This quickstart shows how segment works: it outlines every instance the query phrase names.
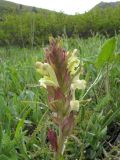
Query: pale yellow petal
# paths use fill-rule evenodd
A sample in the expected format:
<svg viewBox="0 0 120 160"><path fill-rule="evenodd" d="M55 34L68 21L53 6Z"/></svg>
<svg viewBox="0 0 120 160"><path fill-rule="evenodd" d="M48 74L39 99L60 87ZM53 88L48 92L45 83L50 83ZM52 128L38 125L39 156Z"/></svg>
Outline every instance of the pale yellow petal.
<svg viewBox="0 0 120 160"><path fill-rule="evenodd" d="M41 86L46 87L47 85L50 86L59 87L59 86L56 75L51 65L47 63L36 62L37 71L41 74L45 76L39 80Z"/></svg>
<svg viewBox="0 0 120 160"><path fill-rule="evenodd" d="M67 67L70 72L71 75L74 75L76 73L76 69L79 67L80 61L78 57L76 55L77 50L76 48L73 52L68 54L69 59L68 57L68 63Z"/></svg>
<svg viewBox="0 0 120 160"><path fill-rule="evenodd" d="M73 90L78 89L82 89L83 91L86 87L86 81L84 80L74 80L72 84L71 85L71 89Z"/></svg>
<svg viewBox="0 0 120 160"><path fill-rule="evenodd" d="M49 77L45 76L45 77L40 79L39 81L40 85L41 86L45 88L47 87L45 86L50 86L57 87L54 81L50 80Z"/></svg>
<svg viewBox="0 0 120 160"><path fill-rule="evenodd" d="M43 75L47 75L47 73L45 69L44 68L44 63L42 63L38 61L37 63L36 61L36 67L38 72Z"/></svg>
<svg viewBox="0 0 120 160"><path fill-rule="evenodd" d="M78 113L79 109L79 101L77 100L72 100L71 102L70 100L70 105L71 111L77 111Z"/></svg>
<svg viewBox="0 0 120 160"><path fill-rule="evenodd" d="M47 63L44 63L43 68L45 70L46 70L48 78L49 76L51 80L55 82L54 83L57 85L55 86L59 86L56 75L51 65Z"/></svg>

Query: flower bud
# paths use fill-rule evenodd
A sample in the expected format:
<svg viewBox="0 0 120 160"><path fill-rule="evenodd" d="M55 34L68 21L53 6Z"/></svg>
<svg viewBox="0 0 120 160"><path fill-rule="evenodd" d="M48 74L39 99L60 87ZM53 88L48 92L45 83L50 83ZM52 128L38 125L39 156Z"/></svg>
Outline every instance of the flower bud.
<svg viewBox="0 0 120 160"><path fill-rule="evenodd" d="M47 137L51 145L53 150L56 152L57 152L58 146L57 141L57 137L56 132L51 129L49 129L48 132Z"/></svg>

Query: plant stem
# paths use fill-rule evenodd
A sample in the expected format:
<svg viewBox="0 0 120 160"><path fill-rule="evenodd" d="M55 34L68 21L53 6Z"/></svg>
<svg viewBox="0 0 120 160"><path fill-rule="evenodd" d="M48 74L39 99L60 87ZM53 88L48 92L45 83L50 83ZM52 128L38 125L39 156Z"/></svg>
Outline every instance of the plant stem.
<svg viewBox="0 0 120 160"><path fill-rule="evenodd" d="M81 144L80 155L80 159L78 160L84 160L84 146L85 145Z"/></svg>
<svg viewBox="0 0 120 160"><path fill-rule="evenodd" d="M54 158L55 160L59 160L62 156L64 152L64 142L65 140L61 130L61 127L59 127L59 132L58 145L58 151L54 154Z"/></svg>

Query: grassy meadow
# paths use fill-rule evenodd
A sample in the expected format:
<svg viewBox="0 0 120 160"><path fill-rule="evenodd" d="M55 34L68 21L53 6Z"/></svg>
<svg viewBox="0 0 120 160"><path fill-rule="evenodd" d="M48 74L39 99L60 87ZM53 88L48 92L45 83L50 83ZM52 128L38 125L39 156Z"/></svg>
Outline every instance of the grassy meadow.
<svg viewBox="0 0 120 160"><path fill-rule="evenodd" d="M0 160L52 160L52 152L46 138L48 128L55 127L49 117L51 113L47 104L47 93L45 89L39 87L38 82L40 78L40 74L36 72L35 63L37 61L43 61L44 57L44 46L40 48L20 48L9 46L0 48L0 120ZM117 58L113 58L109 63L100 69L96 69L95 64L99 55L101 47L106 40L106 38L102 36L97 35L86 39L63 37L63 47L71 51L76 48L78 51L80 60L82 60L84 64L84 73L81 78L84 78L87 82L87 86L85 91L76 90L76 97L80 100L85 99L89 101L81 103L79 112L76 119L76 126L68 141L64 156L65 160L112 160L120 157L120 140L117 139L120 131L120 61L120 35L116 35L116 44L115 53L117 54Z"/></svg>

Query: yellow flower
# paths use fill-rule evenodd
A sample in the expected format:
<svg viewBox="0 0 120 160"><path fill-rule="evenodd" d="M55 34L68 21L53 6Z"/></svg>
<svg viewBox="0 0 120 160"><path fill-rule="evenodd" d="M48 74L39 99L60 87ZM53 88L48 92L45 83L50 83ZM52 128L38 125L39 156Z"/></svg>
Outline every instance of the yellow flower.
<svg viewBox="0 0 120 160"><path fill-rule="evenodd" d="M73 100L75 100L75 90L78 89L84 90L86 87L86 81L84 80L74 79L71 85L71 91ZM78 76L77 78L79 78Z"/></svg>
<svg viewBox="0 0 120 160"><path fill-rule="evenodd" d="M86 81L85 80L81 80L77 79L79 80L74 80L71 85L71 89L73 90L78 89L84 90L86 87Z"/></svg>
<svg viewBox="0 0 120 160"><path fill-rule="evenodd" d="M76 68L79 66L80 62L80 61L76 55L77 49L73 49L75 50L71 53L68 52L67 55L68 53L68 63L67 67L70 72L71 75L74 75L76 72Z"/></svg>
<svg viewBox="0 0 120 160"><path fill-rule="evenodd" d="M71 101L70 102L70 107L71 111L77 111L78 113L79 109L79 101L77 100L73 100Z"/></svg>
<svg viewBox="0 0 120 160"><path fill-rule="evenodd" d="M50 86L59 87L59 86L56 75L53 69L50 64L46 63L36 62L37 71L43 75L44 77L39 80L40 84L40 86L42 86L46 88L46 86Z"/></svg>

